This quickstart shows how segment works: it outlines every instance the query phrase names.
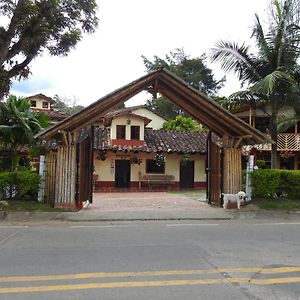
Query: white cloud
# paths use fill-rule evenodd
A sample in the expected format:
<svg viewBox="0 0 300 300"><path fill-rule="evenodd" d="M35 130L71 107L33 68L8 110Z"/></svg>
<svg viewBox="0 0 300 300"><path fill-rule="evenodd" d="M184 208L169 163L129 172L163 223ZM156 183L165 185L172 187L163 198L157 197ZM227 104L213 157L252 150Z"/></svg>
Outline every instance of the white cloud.
<svg viewBox="0 0 300 300"><path fill-rule="evenodd" d="M59 95L71 98L76 97L82 105L87 105L120 87L144 75L145 71L141 55L151 58L155 55L162 56L176 48L184 47L186 53L194 57L198 56L212 48L217 41L221 39L250 43L251 27L254 21L254 13L258 12L260 16L265 16L269 0L254 0L250 1L236 0L212 0L208 1L194 0L181 1L177 0L153 0L149 1L131 0L99 0L99 27L96 33L85 37L67 57L50 57L45 54L34 61L32 65L32 76L21 85L15 84L12 93L25 94L44 93L49 96ZM221 93L228 95L240 88L237 80L232 76L227 76L228 81ZM217 78L221 79L224 74L217 65L209 64ZM143 94L131 102L135 104L146 98ZM31 88L22 89L27 83ZM43 84L38 84L39 80Z"/></svg>

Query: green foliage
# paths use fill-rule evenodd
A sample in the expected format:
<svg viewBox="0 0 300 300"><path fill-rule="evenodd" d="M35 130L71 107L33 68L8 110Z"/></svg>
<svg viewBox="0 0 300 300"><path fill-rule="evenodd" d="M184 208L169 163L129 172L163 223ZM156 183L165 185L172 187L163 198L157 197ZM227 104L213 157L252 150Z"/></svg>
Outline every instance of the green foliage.
<svg viewBox="0 0 300 300"><path fill-rule="evenodd" d="M0 194L2 194L2 198L7 199L18 199L20 200L25 197L27 198L29 197L33 199L36 198L36 195L39 189L40 179L40 175L31 171L18 171L14 172L0 172Z"/></svg>
<svg viewBox="0 0 300 300"><path fill-rule="evenodd" d="M257 159L256 164L259 169L264 169L266 166L266 161L262 160L258 160Z"/></svg>
<svg viewBox="0 0 300 300"><path fill-rule="evenodd" d="M249 52L250 47L244 44L240 45L230 41L219 41L213 51L212 60L220 63L224 71L234 71L243 85L248 86L246 90L235 93L228 98L229 106L242 103L254 107L258 103L261 107L270 108L270 121L269 130L272 138L275 142L272 146L272 155L271 166L273 169L276 165L277 149L277 134L278 114L281 108L287 105L299 107L300 99L300 87L299 64L300 53L299 49L300 45L300 6L297 0L273 0L270 6L270 18L267 30L263 28L262 23L258 15L255 15L255 22L251 36L255 41L257 49L253 54Z"/></svg>
<svg viewBox="0 0 300 300"><path fill-rule="evenodd" d="M206 65L206 56L202 55L201 57L191 58L185 53L183 49L175 49L175 51L165 55L165 58L161 58L157 56L154 56L153 62L144 56L142 56L145 66L148 72L164 67L188 83L196 89L210 96L214 96L222 86L225 79L219 81L215 80L211 70ZM177 106L170 102L164 97L159 97L148 100L146 105L162 115L167 119L173 119L180 114L185 114Z"/></svg>
<svg viewBox="0 0 300 300"><path fill-rule="evenodd" d="M73 115L79 112L84 109L84 106L80 105L77 104L77 99L75 98L72 99L68 98L61 98L57 95L55 95L54 98L55 102L56 100L55 107L55 108L62 112L66 113L69 116ZM124 107L125 107L123 103L122 105Z"/></svg>
<svg viewBox="0 0 300 300"><path fill-rule="evenodd" d="M255 198L260 197L264 198L273 196L280 192L280 187L281 179L280 181L281 170L272 169L274 170L269 170L257 169L259 170L254 170L251 174L251 181L253 196Z"/></svg>
<svg viewBox="0 0 300 300"><path fill-rule="evenodd" d="M30 73L29 65L32 60L46 50L52 55L56 56L61 55L67 55L71 49L75 47L82 37L83 32L89 33L94 32L98 22L96 15L97 4L95 0L69 0L59 1L55 0L27 1L14 1L0 0L0 15L3 20L0 26L0 99L9 92L12 78L27 78Z"/></svg>
<svg viewBox="0 0 300 300"><path fill-rule="evenodd" d="M294 198L300 199L300 171L291 171L293 172L289 172L286 177L286 191L288 198Z"/></svg>
<svg viewBox="0 0 300 300"><path fill-rule="evenodd" d="M251 174L251 180L253 195L254 198L264 198L282 196L286 196L289 198L300 199L300 171L291 170L269 169L260 169L254 170Z"/></svg>
<svg viewBox="0 0 300 300"><path fill-rule="evenodd" d="M30 104L28 100L24 98L18 98L14 96L10 96L6 102L0 102L0 160L5 160L0 162L2 166L6 164L8 157L10 160L10 165L13 171L17 169L20 157L20 152L24 146L32 146L36 144L34 135L43 129L42 125L47 126L48 125L46 117L43 115L38 115L30 109Z"/></svg>
<svg viewBox="0 0 300 300"><path fill-rule="evenodd" d="M163 130L172 131L202 131L203 129L202 125L199 124L191 118L190 117L186 117L179 115L174 119L168 121L163 124Z"/></svg>

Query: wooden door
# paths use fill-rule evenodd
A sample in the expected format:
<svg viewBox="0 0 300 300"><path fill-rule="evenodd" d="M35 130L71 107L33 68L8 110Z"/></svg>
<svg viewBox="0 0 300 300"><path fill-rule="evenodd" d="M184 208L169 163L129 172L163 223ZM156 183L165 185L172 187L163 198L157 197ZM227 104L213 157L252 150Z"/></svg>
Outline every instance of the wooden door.
<svg viewBox="0 0 300 300"><path fill-rule="evenodd" d="M190 161L186 161L184 164L180 164L180 188L183 189L193 189L194 187L194 161L188 160Z"/></svg>
<svg viewBox="0 0 300 300"><path fill-rule="evenodd" d="M116 160L115 163L115 187L118 188L129 188L130 186L130 161L128 160Z"/></svg>
<svg viewBox="0 0 300 300"><path fill-rule="evenodd" d="M93 199L92 194L93 196L93 177L92 179L93 171L93 131L93 127L90 130L89 136L84 140L81 143L77 144L77 154L76 158L77 162L76 190L76 202L79 206L83 202L88 200L91 204Z"/></svg>
<svg viewBox="0 0 300 300"><path fill-rule="evenodd" d="M207 148L207 166L206 170L207 178L207 198L209 203L214 204L221 207L221 194L222 186L221 188L222 180L222 153L221 148L212 141L211 136L211 132L208 137Z"/></svg>

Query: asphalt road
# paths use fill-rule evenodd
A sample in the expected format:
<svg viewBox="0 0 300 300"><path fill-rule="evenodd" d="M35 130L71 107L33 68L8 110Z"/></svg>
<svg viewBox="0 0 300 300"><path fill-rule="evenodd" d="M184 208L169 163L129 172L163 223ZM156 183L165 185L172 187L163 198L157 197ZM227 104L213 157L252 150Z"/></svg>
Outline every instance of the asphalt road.
<svg viewBox="0 0 300 300"><path fill-rule="evenodd" d="M289 223L284 221L260 221L162 222L88 223L51 223L47 225L37 224L22 226L0 224L0 299L32 299L124 299L129 300L152 299L170 299L175 300L192 299L300 299L300 222Z"/></svg>

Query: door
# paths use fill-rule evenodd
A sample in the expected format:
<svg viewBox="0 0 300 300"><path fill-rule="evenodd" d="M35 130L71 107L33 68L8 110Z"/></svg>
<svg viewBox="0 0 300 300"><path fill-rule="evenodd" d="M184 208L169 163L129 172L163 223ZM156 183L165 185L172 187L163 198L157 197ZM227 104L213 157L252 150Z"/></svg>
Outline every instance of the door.
<svg viewBox="0 0 300 300"><path fill-rule="evenodd" d="M206 162L207 166L206 170L207 174L207 195L208 203L214 204L221 207L222 201L221 203L222 177L222 153L221 148L212 141L211 131L208 136L207 145L207 155Z"/></svg>
<svg viewBox="0 0 300 300"><path fill-rule="evenodd" d="M194 188L194 161L188 160L190 161L185 161L183 165L181 162L180 167L180 188L183 189L190 189Z"/></svg>
<svg viewBox="0 0 300 300"><path fill-rule="evenodd" d="M130 186L130 161L128 160L116 160L115 163L115 187L118 188L129 188Z"/></svg>

